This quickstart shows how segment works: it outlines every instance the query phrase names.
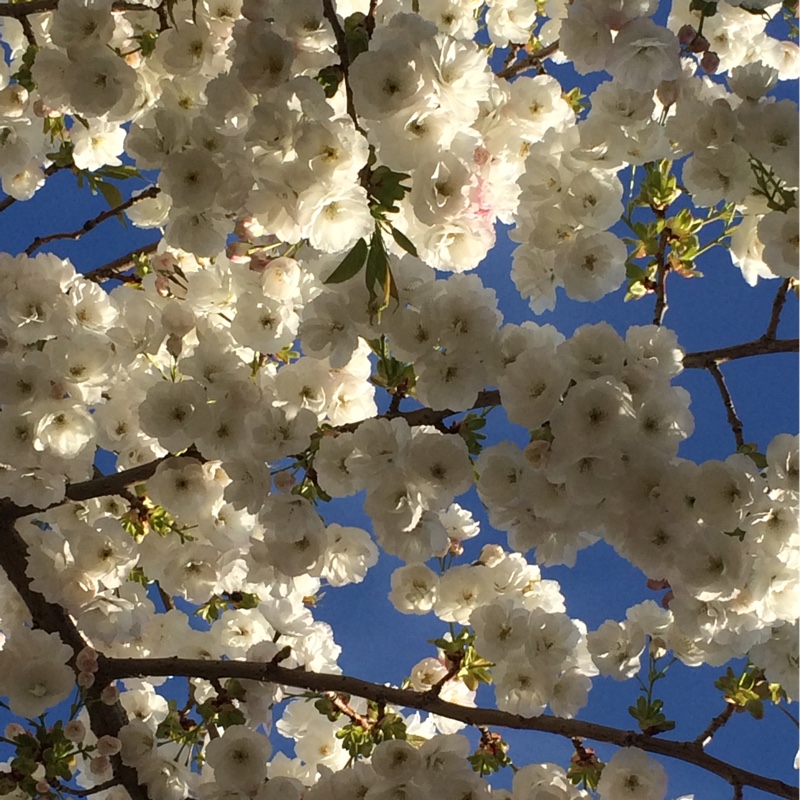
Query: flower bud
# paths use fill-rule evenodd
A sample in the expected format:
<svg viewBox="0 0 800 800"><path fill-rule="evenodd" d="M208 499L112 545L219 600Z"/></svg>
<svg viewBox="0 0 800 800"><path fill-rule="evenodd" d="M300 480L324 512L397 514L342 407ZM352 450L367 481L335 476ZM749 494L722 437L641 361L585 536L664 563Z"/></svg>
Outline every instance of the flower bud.
<svg viewBox="0 0 800 800"><path fill-rule="evenodd" d="M77 679L77 683L79 687L84 688L89 688L93 685L95 681L95 677L93 673L89 672L79 672Z"/></svg>
<svg viewBox="0 0 800 800"><path fill-rule="evenodd" d="M686 24L681 27L678 32L678 40L682 46L691 46L698 34L693 26L689 24Z"/></svg>
<svg viewBox="0 0 800 800"><path fill-rule="evenodd" d="M250 259L249 253L250 245L247 241L236 241L227 245L226 250L226 255L233 263L242 264L248 263Z"/></svg>
<svg viewBox="0 0 800 800"><path fill-rule="evenodd" d="M4 735L6 739L13 740L17 737L26 733L25 728L21 725L17 723L12 722L7 725L5 729Z"/></svg>
<svg viewBox="0 0 800 800"><path fill-rule="evenodd" d="M97 753L101 756L113 756L120 752L121 748L121 741L116 737L108 735L104 735L99 738L96 743Z"/></svg>
<svg viewBox="0 0 800 800"><path fill-rule="evenodd" d="M296 484L296 479L294 475L288 471L281 471L276 474L273 481L276 489L282 492L289 492Z"/></svg>
<svg viewBox="0 0 800 800"><path fill-rule="evenodd" d="M662 81L657 89L656 94L659 100L664 106L668 107L674 104L680 97L680 86L678 81Z"/></svg>
<svg viewBox="0 0 800 800"><path fill-rule="evenodd" d="M720 61L719 56L714 52L708 49L704 54L700 62L702 69L708 74L714 74L719 67Z"/></svg>
<svg viewBox="0 0 800 800"><path fill-rule="evenodd" d="M101 693L101 701L107 705L114 705L119 699L119 691L117 687L113 685L109 685L104 688Z"/></svg>
<svg viewBox="0 0 800 800"><path fill-rule="evenodd" d="M710 46L710 42L703 35L697 35L693 41L690 46L691 51L695 53L703 53L709 50Z"/></svg>
<svg viewBox="0 0 800 800"><path fill-rule="evenodd" d="M85 647L76 655L76 668L82 672L96 672L98 669L98 656L96 651L90 647Z"/></svg>
<svg viewBox="0 0 800 800"><path fill-rule="evenodd" d="M93 758L90 762L90 772L91 772L97 775L101 775L107 772L110 768L110 759L104 755Z"/></svg>
<svg viewBox="0 0 800 800"><path fill-rule="evenodd" d="M71 720L64 725L64 735L67 740L78 744L84 740L86 733L86 727L80 720Z"/></svg>

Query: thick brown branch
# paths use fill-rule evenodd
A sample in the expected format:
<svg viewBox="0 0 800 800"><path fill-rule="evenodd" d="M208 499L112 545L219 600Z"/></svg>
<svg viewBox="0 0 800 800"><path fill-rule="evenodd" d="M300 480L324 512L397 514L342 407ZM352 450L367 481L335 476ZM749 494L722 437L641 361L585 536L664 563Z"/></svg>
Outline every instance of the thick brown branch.
<svg viewBox="0 0 800 800"><path fill-rule="evenodd" d="M13 515L18 518L60 506L69 501L78 502L101 497L116 495L123 495L125 488L134 484L142 482L152 477L159 465L165 460L174 456L168 455L153 461L115 473L72 484L67 484L65 499L44 508L38 508L34 506L13 506ZM202 460L202 456L195 451L188 451L180 456Z"/></svg>
<svg viewBox="0 0 800 800"><path fill-rule="evenodd" d="M726 411L727 419L733 433L736 442L737 450L744 445L743 424L736 413L732 398L725 382L724 377L717 363L712 361L706 368L710 372L716 383L723 400Z"/></svg>
<svg viewBox="0 0 800 800"><path fill-rule="evenodd" d="M530 718L497 710L465 707L444 701L430 693L394 688L343 675L318 674L298 669L288 669L269 663L264 664L238 661L212 661L171 658L155 659L112 659L101 657L97 679L101 683L132 677L166 676L191 676L211 680L231 677L276 683L318 693L334 692L349 694L376 701L426 711L476 726L499 727L545 732L569 738L580 737L609 743L623 747L635 746L647 751L695 765L719 776L732 785L751 786L784 798L797 798L798 790L781 781L750 772L708 755L694 743L671 741L581 720L563 719L547 715Z"/></svg>
<svg viewBox="0 0 800 800"><path fill-rule="evenodd" d="M57 233L42 237L37 237L24 251L28 256L44 245L56 240L67 239L76 240L88 233L104 221L120 214L141 200L154 197L159 194L160 190L157 186L152 186L117 206L107 210L88 220L78 229L74 231Z"/></svg>
<svg viewBox="0 0 800 800"><path fill-rule="evenodd" d="M683 367L688 368L708 368L709 364L719 364L738 359L767 354L790 352L797 352L800 342L796 339L769 339L764 337L752 341L717 349L686 354L683 359Z"/></svg>
<svg viewBox="0 0 800 800"><path fill-rule="evenodd" d="M378 417L387 419L402 418L412 427L427 425L437 427L441 426L442 422L447 418L463 412L449 409L437 410L426 407L420 409L405 411L389 412ZM476 402L472 405L472 409L478 409L499 406L501 402L500 393L496 389L479 392ZM335 429L340 432L351 432L358 428L361 422L356 422L339 426Z"/></svg>
<svg viewBox="0 0 800 800"><path fill-rule="evenodd" d="M787 298L788 291L793 280L787 278L780 286L773 302L770 318L767 329L762 338L770 340L774 340L777 334L777 331L780 321L781 314Z"/></svg>
<svg viewBox="0 0 800 800"><path fill-rule="evenodd" d="M63 642L72 648L75 656L86 646L86 642L65 609L61 606L50 602L41 594L31 588L31 581L26 572L28 557L28 547L15 527L15 522L19 517L18 508L4 501L0 506L0 566L28 609L35 626L49 633L57 633ZM98 682L86 690L86 704L92 730L98 738L105 735L117 736L121 727L127 723L126 715L120 703L110 706L102 702L100 696L105 684ZM148 800L146 789L139 785L135 769L123 765L118 755L111 759L115 777L125 787L133 800Z"/></svg>
<svg viewBox="0 0 800 800"><path fill-rule="evenodd" d="M704 748L711 740L716 732L726 724L731 718L735 711L735 706L728 704L722 712L713 718L704 731L697 736L693 743Z"/></svg>
<svg viewBox="0 0 800 800"><path fill-rule="evenodd" d="M559 40L556 41L528 55L523 59L502 69L496 73L497 77L509 80L527 70L533 68L539 68L542 61L550 56L559 49Z"/></svg>
<svg viewBox="0 0 800 800"><path fill-rule="evenodd" d="M156 251L160 242L154 242L135 249L123 256L99 267L83 275L83 277L89 280L100 283L107 280L119 277L120 273L124 272L134 266L134 257L138 255L148 255Z"/></svg>

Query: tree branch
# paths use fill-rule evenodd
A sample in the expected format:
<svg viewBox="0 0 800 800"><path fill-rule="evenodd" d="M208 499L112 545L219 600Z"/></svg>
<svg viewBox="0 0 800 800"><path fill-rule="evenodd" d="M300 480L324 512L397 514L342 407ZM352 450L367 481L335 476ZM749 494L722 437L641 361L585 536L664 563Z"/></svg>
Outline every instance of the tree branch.
<svg viewBox="0 0 800 800"><path fill-rule="evenodd" d="M330 24L336 40L338 54L342 71L345 89L347 113L352 119L357 130L363 134L365 133L359 124L354 104L351 86L349 80L349 69L350 63L349 54L345 32L340 23L333 5L333 0L322 0L323 14Z"/></svg>
<svg viewBox="0 0 800 800"><path fill-rule="evenodd" d="M154 242L135 249L123 256L84 274L83 277L89 280L99 283L109 279L118 278L119 274L134 266L133 260L136 255L148 255L154 253L157 249L160 242Z"/></svg>
<svg viewBox="0 0 800 800"><path fill-rule="evenodd" d="M695 738L694 744L704 748L711 740L716 732L720 729L730 720L733 715L735 710L735 706L728 704L722 712L713 718L704 731Z"/></svg>
<svg viewBox="0 0 800 800"><path fill-rule="evenodd" d="M10 3L0 3L0 17L8 17L20 20L32 14L49 12L57 9L59 0L31 0L30 2ZM113 11L158 11L153 7L142 3L130 2L126 0L115 0L111 6Z"/></svg>
<svg viewBox="0 0 800 800"><path fill-rule="evenodd" d="M733 433L736 442L737 450L744 445L743 424L737 416L731 395L725 382L724 377L717 363L713 362L705 367L710 372L716 383L723 400L726 411L727 419Z"/></svg>
<svg viewBox="0 0 800 800"><path fill-rule="evenodd" d="M50 602L41 594L31 589L31 579L27 576L28 548L24 540L15 527L15 521L19 518L18 509L8 502L0 502L0 566L28 609L35 626L49 633L57 633L63 642L71 648L76 656L86 646L86 642L67 612L62 606ZM101 701L101 693L105 684L97 682L85 691L85 700L92 730L98 738L107 735L116 737L121 727L127 723L127 717L120 703L110 706ZM111 758L114 775L127 790L133 800L148 800L147 790L139 784L136 772L133 768L124 766L118 754ZM74 656L70 663L74 667Z"/></svg>
<svg viewBox="0 0 800 800"><path fill-rule="evenodd" d="M155 186L151 186L138 195L134 196L117 206L100 213L95 217L87 221L77 230L70 232L62 232L42 237L36 237L24 251L28 256L44 245L53 241L64 239L78 240L102 222L123 212L141 200L154 197L160 193L160 189Z"/></svg>
<svg viewBox="0 0 800 800"><path fill-rule="evenodd" d="M774 340L776 336L781 314L787 298L788 291L793 280L788 278L781 284L774 300L768 326L762 338L769 340Z"/></svg>
<svg viewBox="0 0 800 800"><path fill-rule="evenodd" d="M234 678L270 682L319 693L332 692L350 694L375 701L426 711L476 726L499 727L545 732L569 738L581 737L625 747L635 746L643 750L692 764L721 777L733 786L750 786L783 798L798 798L798 790L781 781L744 770L707 754L693 742L671 741L581 720L563 719L547 715L530 718L497 710L467 707L444 701L430 693L394 688L343 675L322 674L281 667L277 664L236 661L219 661L171 658L151 659L118 659L99 656L98 684L131 677L186 676L208 679Z"/></svg>
<svg viewBox="0 0 800 800"><path fill-rule="evenodd" d="M543 60L556 52L559 48L559 39L552 43L528 55L522 60L503 68L496 73L497 77L509 80L527 70L534 67L539 68Z"/></svg>
<svg viewBox="0 0 800 800"><path fill-rule="evenodd" d="M656 278L655 282L656 300L652 325L661 326L668 306L666 287L666 280L669 269L666 259L666 251L672 231L666 225L661 231L656 259ZM662 208L654 208L655 215L659 219L664 220L667 211Z"/></svg>
<svg viewBox="0 0 800 800"><path fill-rule="evenodd" d="M688 369L697 368L708 368L709 364L719 364L738 359L767 354L789 352L798 352L799 339L770 339L763 337L752 341L717 349L686 354L683 359L683 366Z"/></svg>

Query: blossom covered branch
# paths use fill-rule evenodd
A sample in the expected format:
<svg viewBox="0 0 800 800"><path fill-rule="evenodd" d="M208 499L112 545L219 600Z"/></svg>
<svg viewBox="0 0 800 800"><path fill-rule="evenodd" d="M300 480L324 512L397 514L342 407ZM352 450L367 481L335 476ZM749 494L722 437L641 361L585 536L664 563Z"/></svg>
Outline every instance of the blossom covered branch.
<svg viewBox="0 0 800 800"><path fill-rule="evenodd" d="M581 737L625 747L633 747L687 762L713 773L734 785L750 786L783 798L798 798L798 789L783 782L733 766L704 752L703 747L692 742L677 742L581 720L564 719L547 715L526 717L492 709L463 707L442 699L434 692L419 692L373 683L349 676L315 673L282 667L278 664L198 660L175 658L149 659L101 658L98 678L100 682L136 677L159 677L182 676L201 678L206 680L232 678L275 683L316 693L337 692L428 712L476 726L501 727L550 733L568 738Z"/></svg>

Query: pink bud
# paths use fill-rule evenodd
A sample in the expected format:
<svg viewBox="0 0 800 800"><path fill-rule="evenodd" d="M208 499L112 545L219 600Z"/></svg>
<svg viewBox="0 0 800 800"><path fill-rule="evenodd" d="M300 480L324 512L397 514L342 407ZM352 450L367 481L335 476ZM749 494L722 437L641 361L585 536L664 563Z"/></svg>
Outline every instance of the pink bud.
<svg viewBox="0 0 800 800"><path fill-rule="evenodd" d="M250 259L249 253L250 245L248 242L242 241L236 241L227 245L226 250L226 255L232 262L240 264L248 263Z"/></svg>
<svg viewBox="0 0 800 800"><path fill-rule="evenodd" d="M119 699L119 691L115 685L109 685L104 688L101 693L101 701L107 705L114 705Z"/></svg>
<svg viewBox="0 0 800 800"><path fill-rule="evenodd" d="M491 152L484 147L480 146L475 149L474 154L474 160L476 165L482 166L488 163L491 159Z"/></svg>
<svg viewBox="0 0 800 800"><path fill-rule="evenodd" d="M448 552L452 555L456 557L462 555L464 551L464 547L461 541L457 539L450 539L449 542Z"/></svg>
<svg viewBox="0 0 800 800"><path fill-rule="evenodd" d="M120 752L121 748L121 742L118 738L108 735L103 735L97 741L96 746L98 754L102 756L113 756Z"/></svg>
<svg viewBox="0 0 800 800"><path fill-rule="evenodd" d="M41 780L36 783L36 792L40 795L49 795L51 786L45 780Z"/></svg>
<svg viewBox="0 0 800 800"><path fill-rule="evenodd" d="M108 756L102 755L103 756L98 756L92 759L90 763L90 771L97 775L102 775L110 770L110 760Z"/></svg>
<svg viewBox="0 0 800 800"><path fill-rule="evenodd" d="M692 25L686 24L681 27L678 32L678 40L682 46L690 46L694 41L697 36L697 32Z"/></svg>
<svg viewBox="0 0 800 800"><path fill-rule="evenodd" d="M86 728L84 724L78 720L73 720L66 723L64 727L64 734L66 739L74 743L78 743L82 742L86 734Z"/></svg>
<svg viewBox="0 0 800 800"><path fill-rule="evenodd" d="M272 259L262 252L256 252L249 258L249 270L260 274L264 272Z"/></svg>
<svg viewBox="0 0 800 800"><path fill-rule="evenodd" d="M656 93L659 100L666 108L674 104L680 96L680 85L678 81L662 81L658 87Z"/></svg>
<svg viewBox="0 0 800 800"><path fill-rule="evenodd" d="M288 471L283 471L277 473L274 477L274 484L278 491L285 492L290 491L297 483L295 476Z"/></svg>
<svg viewBox="0 0 800 800"><path fill-rule="evenodd" d="M6 726L4 734L6 739L13 740L17 737L26 733L25 729L21 724L11 722Z"/></svg>
<svg viewBox="0 0 800 800"><path fill-rule="evenodd" d="M710 42L703 35L698 35L691 44L690 47L691 51L695 53L703 53L709 50L710 46Z"/></svg>
<svg viewBox="0 0 800 800"><path fill-rule="evenodd" d="M95 675L91 672L80 672L77 677L77 684L82 688L89 688L93 685L95 681Z"/></svg>
<svg viewBox="0 0 800 800"><path fill-rule="evenodd" d="M86 647L80 651L76 657L76 667L79 671L96 672L98 668L98 656L96 651L90 647Z"/></svg>
<svg viewBox="0 0 800 800"><path fill-rule="evenodd" d="M714 74L719 67L720 61L719 56L714 52L708 49L704 54L700 62L702 69L708 74Z"/></svg>
<svg viewBox="0 0 800 800"><path fill-rule="evenodd" d="M170 284L169 277L160 273L156 278L155 283L155 288L160 297L168 297L170 293Z"/></svg>

